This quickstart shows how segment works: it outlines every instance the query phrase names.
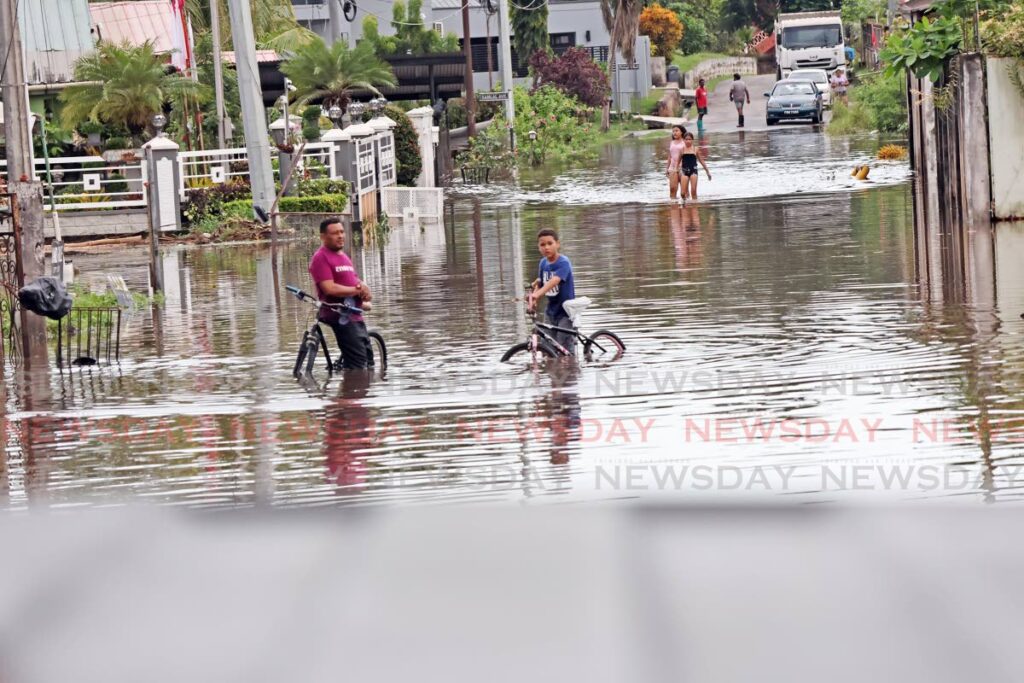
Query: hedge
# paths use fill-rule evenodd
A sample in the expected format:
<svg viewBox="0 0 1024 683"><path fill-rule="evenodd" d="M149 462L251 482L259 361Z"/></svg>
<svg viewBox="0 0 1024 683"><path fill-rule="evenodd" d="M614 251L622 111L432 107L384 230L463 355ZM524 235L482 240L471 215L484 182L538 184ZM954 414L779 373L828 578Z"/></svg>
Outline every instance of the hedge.
<svg viewBox="0 0 1024 683"><path fill-rule="evenodd" d="M343 212L347 206L347 197L342 194L331 194L300 197L290 196L281 197L277 210L282 213L308 213L339 214ZM226 218L235 217L251 220L253 217L252 200L237 200L224 203L222 215Z"/></svg>

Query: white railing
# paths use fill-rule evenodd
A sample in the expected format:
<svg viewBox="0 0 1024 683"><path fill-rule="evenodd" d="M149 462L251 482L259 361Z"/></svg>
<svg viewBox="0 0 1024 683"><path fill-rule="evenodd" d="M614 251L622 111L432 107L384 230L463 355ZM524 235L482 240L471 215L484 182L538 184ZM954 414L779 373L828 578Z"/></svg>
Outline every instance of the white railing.
<svg viewBox="0 0 1024 683"><path fill-rule="evenodd" d="M326 170L328 178L337 178L335 163L336 159L334 143L329 142L308 142L302 150L302 167L307 169L311 166L310 161L316 162L312 165L322 165Z"/></svg>
<svg viewBox="0 0 1024 683"><path fill-rule="evenodd" d="M133 208L146 206L145 193L146 170L144 160L134 157L129 161L108 161L100 156L78 156L74 157L54 157L49 160L54 202L58 211ZM34 159L36 179L46 183L46 159ZM44 191L44 206L46 210L53 210L48 189ZM0 160L0 176L6 181L6 160Z"/></svg>
<svg viewBox="0 0 1024 683"><path fill-rule="evenodd" d="M179 193L183 201L193 190L225 182L237 177L248 179L248 160L246 147L225 149L179 152L180 178Z"/></svg>

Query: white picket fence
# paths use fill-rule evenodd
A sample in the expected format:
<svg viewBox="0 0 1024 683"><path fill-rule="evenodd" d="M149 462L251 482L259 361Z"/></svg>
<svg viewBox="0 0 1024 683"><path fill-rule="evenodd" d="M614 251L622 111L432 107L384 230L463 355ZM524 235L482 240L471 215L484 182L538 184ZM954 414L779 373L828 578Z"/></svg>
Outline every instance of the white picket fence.
<svg viewBox="0 0 1024 683"><path fill-rule="evenodd" d="M143 160L135 158L130 161L108 161L100 156L77 156L73 157L56 157L49 159L55 208L60 211L75 211L120 208L137 208L146 206L145 183L147 179L146 166ZM46 159L34 159L36 179L46 183ZM0 160L0 177L7 180L6 161ZM47 210L52 210L48 189L44 194L44 205Z"/></svg>
<svg viewBox="0 0 1024 683"><path fill-rule="evenodd" d="M230 181L235 177L248 178L248 159L246 147L225 149L179 152L178 157L181 170L179 192L182 201L194 190ZM302 169L314 166L322 166L326 177L337 178L334 148L331 142L310 142L303 149L299 167L292 175L297 178ZM276 180L280 180L279 164L274 166L273 173ZM280 152L275 148L271 148L272 158L277 158Z"/></svg>

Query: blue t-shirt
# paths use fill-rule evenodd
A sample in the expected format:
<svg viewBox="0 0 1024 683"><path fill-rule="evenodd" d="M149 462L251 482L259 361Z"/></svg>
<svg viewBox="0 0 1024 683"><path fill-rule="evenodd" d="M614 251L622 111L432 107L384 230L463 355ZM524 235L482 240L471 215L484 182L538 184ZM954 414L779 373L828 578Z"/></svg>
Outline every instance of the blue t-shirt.
<svg viewBox="0 0 1024 683"><path fill-rule="evenodd" d="M571 263L565 255L560 255L553 264L545 258L541 258L538 270L538 277L542 286L550 280L552 276L558 276L560 280L559 284L550 289L546 294L547 298L547 316L553 319L567 314L564 310L562 304L575 298L574 283Z"/></svg>

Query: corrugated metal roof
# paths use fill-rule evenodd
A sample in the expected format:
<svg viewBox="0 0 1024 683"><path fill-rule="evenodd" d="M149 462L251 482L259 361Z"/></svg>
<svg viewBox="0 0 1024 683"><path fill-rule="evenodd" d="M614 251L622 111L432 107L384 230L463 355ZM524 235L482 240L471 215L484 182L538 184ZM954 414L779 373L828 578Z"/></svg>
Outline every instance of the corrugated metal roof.
<svg viewBox="0 0 1024 683"><path fill-rule="evenodd" d="M26 81L31 84L43 84L65 82L72 80L73 65L76 60L93 49L94 43L90 30L88 0L33 0L21 2L18 17L25 55L25 65Z"/></svg>
<svg viewBox="0 0 1024 683"><path fill-rule="evenodd" d="M119 43L126 42L137 45L149 40L154 43L155 49L158 53L169 53L177 49L174 36L181 33L180 27L176 27L172 3L167 0L137 0L116 2L97 2L89 4L92 25L97 31L97 38L110 42Z"/></svg>
<svg viewBox="0 0 1024 683"><path fill-rule="evenodd" d="M269 63L281 61L281 57L273 50L264 50L256 49L256 57L257 63ZM235 51L222 51L222 57L223 61L234 64L236 61Z"/></svg>

